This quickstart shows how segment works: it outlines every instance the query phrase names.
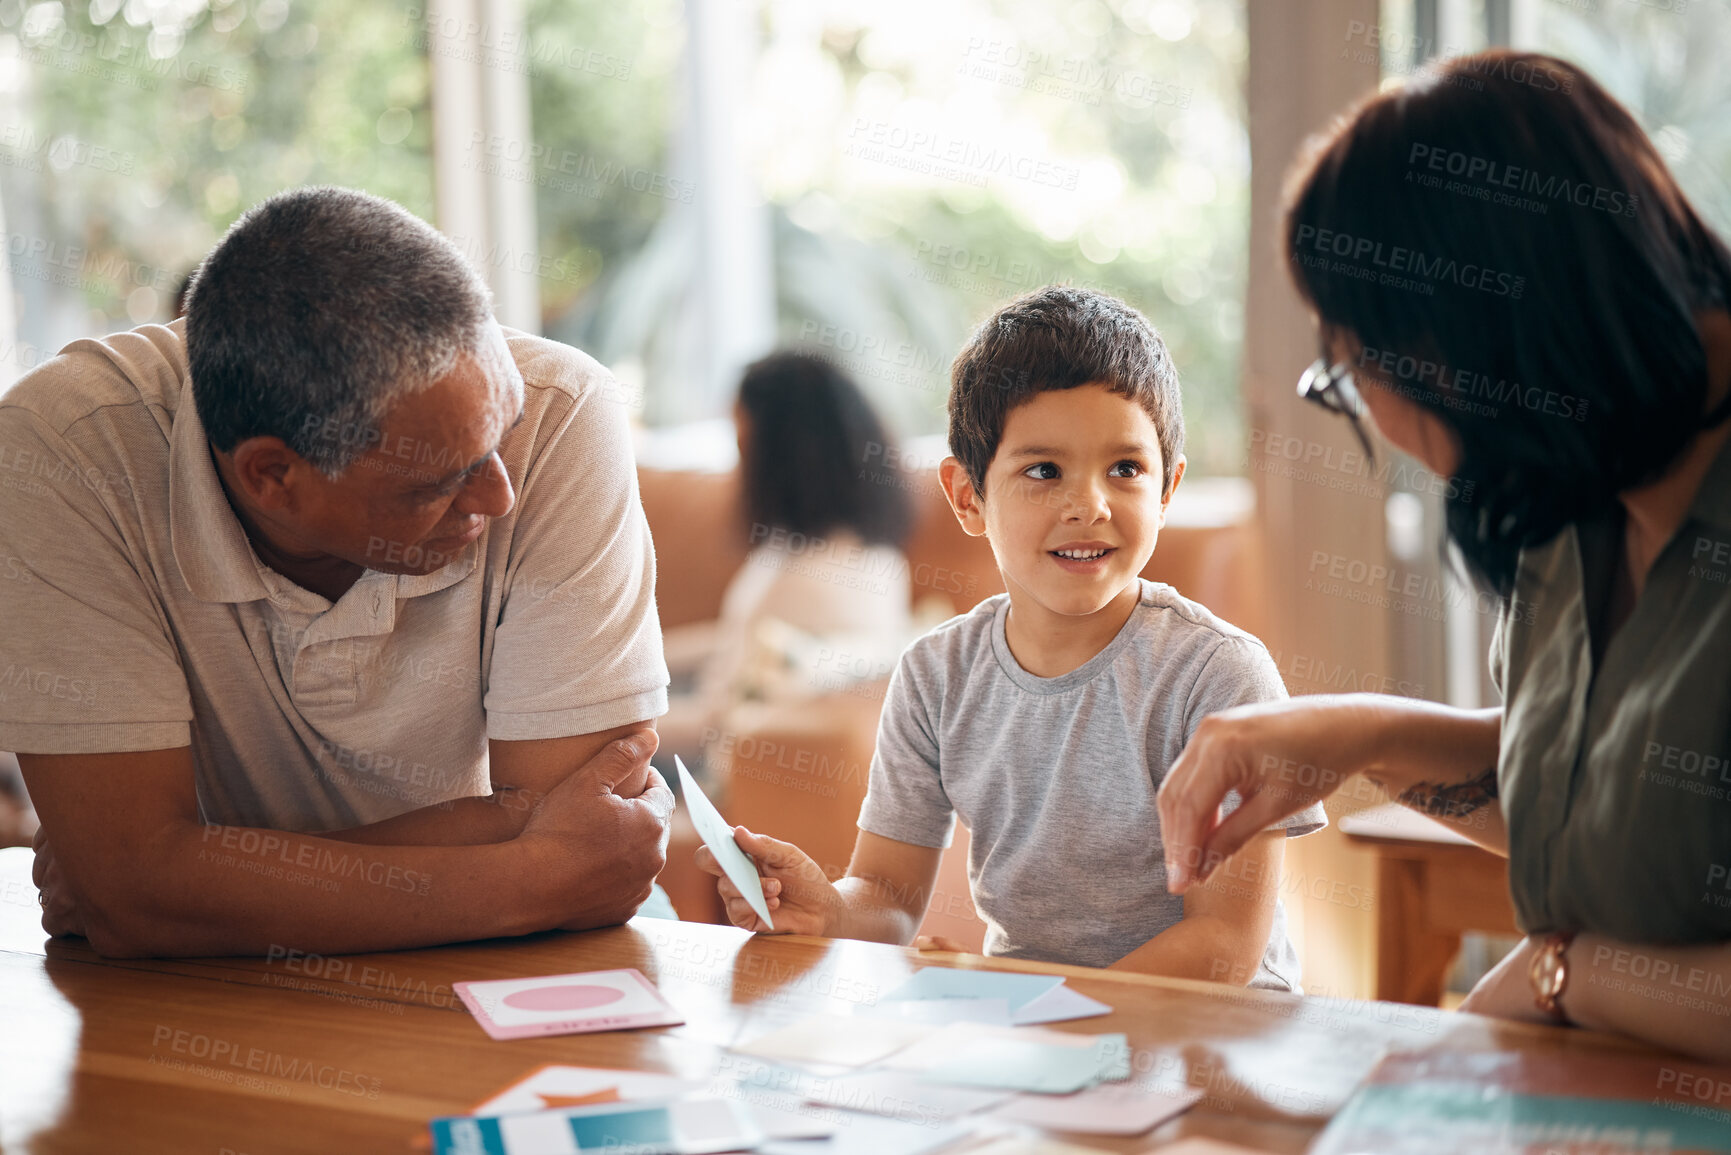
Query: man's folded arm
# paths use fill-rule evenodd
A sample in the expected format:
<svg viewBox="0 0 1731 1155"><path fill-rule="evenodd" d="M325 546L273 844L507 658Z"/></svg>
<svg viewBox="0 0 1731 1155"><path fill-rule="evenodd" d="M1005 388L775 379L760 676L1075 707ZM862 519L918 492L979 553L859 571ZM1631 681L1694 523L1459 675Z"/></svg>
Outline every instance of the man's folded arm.
<svg viewBox="0 0 1731 1155"><path fill-rule="evenodd" d="M631 733L655 728L647 719L594 733L561 738L515 741L489 740L489 772L493 793L490 797L465 798L424 807L367 825L328 833L324 836L346 842L371 845L475 845L507 841L520 835L528 818L544 797L610 742ZM642 790L641 778L634 783L621 783L617 792L633 797Z"/></svg>
<svg viewBox="0 0 1731 1155"><path fill-rule="evenodd" d="M599 751L598 772L552 796L560 834L533 838L519 836L531 807L512 817L517 834L475 844L360 844L333 836L204 824L199 818L190 748L109 754L19 756L48 844L52 871L76 905L79 927L99 953L113 957L266 954L274 948L334 953L398 949L580 925L607 925L629 917L659 867L666 845L661 801L627 797L628 789L642 795L650 742L638 750L606 749L611 732L540 742L510 743L495 772L554 790ZM374 825L406 833L416 814Z"/></svg>

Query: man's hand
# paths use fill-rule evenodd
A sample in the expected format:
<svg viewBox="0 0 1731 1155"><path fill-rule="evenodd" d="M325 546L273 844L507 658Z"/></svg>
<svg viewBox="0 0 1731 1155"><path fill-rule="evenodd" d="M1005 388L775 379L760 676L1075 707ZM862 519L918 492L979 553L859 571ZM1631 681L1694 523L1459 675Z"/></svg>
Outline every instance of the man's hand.
<svg viewBox="0 0 1731 1155"><path fill-rule="evenodd" d="M558 926L571 931L618 924L630 918L647 898L664 864L675 798L663 779L648 763L659 742L653 730L644 729L610 743L537 802L518 840L554 887Z"/></svg>
<svg viewBox="0 0 1731 1155"><path fill-rule="evenodd" d="M841 894L830 882L819 865L795 845L753 833L742 826L734 828L735 842L755 863L762 881L766 904L775 922L774 930L765 925L730 879L706 845L696 850L696 864L702 870L718 878L718 891L724 900L727 915L734 926L760 933L832 936L845 903Z"/></svg>
<svg viewBox="0 0 1731 1155"><path fill-rule="evenodd" d="M33 881L40 892L43 910L42 923L44 931L52 937L86 935L85 926L64 874L54 857L44 828L39 826L33 840L34 860L32 870Z"/></svg>

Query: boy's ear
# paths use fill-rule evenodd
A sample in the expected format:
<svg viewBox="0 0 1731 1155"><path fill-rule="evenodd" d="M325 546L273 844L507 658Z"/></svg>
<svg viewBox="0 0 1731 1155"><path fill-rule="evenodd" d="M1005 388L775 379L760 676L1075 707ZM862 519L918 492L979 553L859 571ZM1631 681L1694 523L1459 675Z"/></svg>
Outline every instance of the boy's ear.
<svg viewBox="0 0 1731 1155"><path fill-rule="evenodd" d="M979 495L966 470L955 456L949 456L939 465L939 480L947 500L962 529L971 536L982 536L987 532Z"/></svg>
<svg viewBox="0 0 1731 1155"><path fill-rule="evenodd" d="M1160 512L1160 528L1164 528L1170 502L1185 472L1188 459L1181 453L1174 463L1171 483L1162 497Z"/></svg>

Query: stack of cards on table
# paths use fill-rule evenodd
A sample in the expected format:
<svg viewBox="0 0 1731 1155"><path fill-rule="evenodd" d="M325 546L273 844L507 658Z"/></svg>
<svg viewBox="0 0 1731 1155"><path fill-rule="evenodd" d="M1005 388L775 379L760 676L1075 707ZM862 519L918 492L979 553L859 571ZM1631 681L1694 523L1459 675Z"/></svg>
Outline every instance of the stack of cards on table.
<svg viewBox="0 0 1731 1155"><path fill-rule="evenodd" d="M830 1075L839 1067L872 1065L875 1070L904 1073L917 1082L1056 1095L1070 1093L1130 1077L1130 1052L1123 1034L1085 1035L966 1022L933 1025L848 1017L812 1016L735 1048L736 1053L776 1063L800 1064Z"/></svg>
<svg viewBox="0 0 1731 1155"><path fill-rule="evenodd" d="M1019 1128L1110 1135L1138 1135L1177 1115L1201 1098L1201 1091L1181 1085L1130 1085L1131 1053L1124 1034L1074 1034L1025 1026L1110 1013L1111 1008L1065 987L1059 976L926 968L868 1008L848 1017L812 1016L734 1047L735 1055L784 1066L780 1073L754 1082L793 1087L806 1102L829 1107L838 1132L828 1140L774 1143L758 1149L771 1155L840 1155L857 1150L889 1155L941 1150L962 1136L978 1140ZM1082 1150L1048 1142L1045 1148L1008 1134L999 1137L1003 1152ZM871 1133L855 1121L864 1113L885 1116L883 1127Z"/></svg>
<svg viewBox="0 0 1731 1155"><path fill-rule="evenodd" d="M1201 1096L1193 1088L1130 1086L1130 1051L1124 1034L1073 1034L1029 1026L1109 1013L1111 1008L1067 988L1059 976L925 968L860 1015L808 1017L739 1045L712 1084L647 1073L558 1066L543 1067L479 1105L471 1115L440 1118L431 1125L437 1155L705 1155L712 1152L757 1151L767 1155L923 1155L990 1139L994 1155L1059 1155L1086 1149L1020 1135L1027 1129L1118 1135L1139 1135L1187 1108ZM675 1024L684 1021L639 972L622 970L456 984L454 988L488 1034L498 1039Z"/></svg>
<svg viewBox="0 0 1731 1155"><path fill-rule="evenodd" d="M701 1081L636 1071L545 1065L475 1107L470 1115L435 1119L431 1125L435 1155L581 1155L602 1150L614 1155L682 1155L755 1150L775 1141L826 1138L834 1128L769 1104L748 1102L728 1081L714 1088Z"/></svg>
<svg viewBox="0 0 1731 1155"><path fill-rule="evenodd" d="M1127 1086L1108 1086L1070 1096L1018 1095L1002 1090L925 1083L909 1073L890 1070L860 1072L834 1078L804 1074L747 1058L734 1058L713 1084L643 1072L545 1065L477 1106L472 1114L434 1119L431 1130L435 1155L700 1155L754 1150L765 1155L935 1155L954 1146L978 1155L977 1143L990 1140L991 1155L1077 1155L1092 1149L1028 1137L1026 1127L1108 1134L1137 1134L1178 1113L1193 1101Z"/></svg>

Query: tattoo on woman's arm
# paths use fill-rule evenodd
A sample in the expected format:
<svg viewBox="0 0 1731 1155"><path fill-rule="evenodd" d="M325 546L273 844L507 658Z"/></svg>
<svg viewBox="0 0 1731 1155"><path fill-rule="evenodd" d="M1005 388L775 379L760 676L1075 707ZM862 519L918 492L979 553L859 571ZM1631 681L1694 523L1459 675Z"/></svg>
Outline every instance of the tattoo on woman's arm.
<svg viewBox="0 0 1731 1155"><path fill-rule="evenodd" d="M1420 782L1398 794L1397 801L1430 817L1443 820L1458 820L1497 800L1498 796L1497 768L1493 765L1474 778L1464 782L1452 783Z"/></svg>

